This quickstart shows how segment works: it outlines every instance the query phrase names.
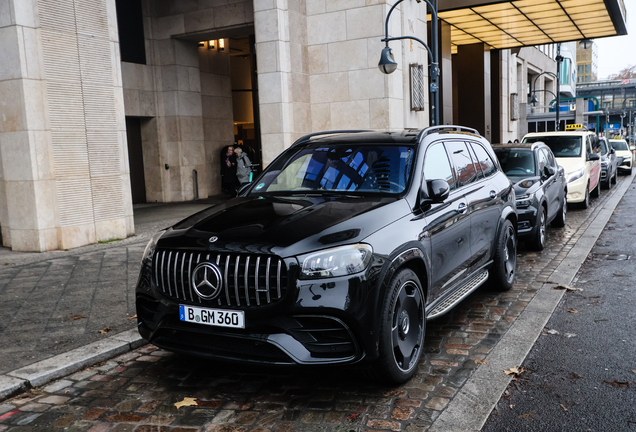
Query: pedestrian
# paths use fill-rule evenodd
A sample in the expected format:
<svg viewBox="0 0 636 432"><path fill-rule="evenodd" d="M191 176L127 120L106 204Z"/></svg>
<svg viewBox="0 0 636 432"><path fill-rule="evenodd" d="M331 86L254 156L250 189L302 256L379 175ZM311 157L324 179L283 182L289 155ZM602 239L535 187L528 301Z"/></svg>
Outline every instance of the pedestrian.
<svg viewBox="0 0 636 432"><path fill-rule="evenodd" d="M236 197L236 190L238 182L236 174L236 157L234 154L234 146L228 146L226 151L222 158L221 163L222 188L225 192L229 193L231 198Z"/></svg>
<svg viewBox="0 0 636 432"><path fill-rule="evenodd" d="M244 186L245 184L249 183L249 179L251 171L251 166L252 164L248 156L242 151L244 150L240 147L235 148L236 162L236 175L240 186Z"/></svg>

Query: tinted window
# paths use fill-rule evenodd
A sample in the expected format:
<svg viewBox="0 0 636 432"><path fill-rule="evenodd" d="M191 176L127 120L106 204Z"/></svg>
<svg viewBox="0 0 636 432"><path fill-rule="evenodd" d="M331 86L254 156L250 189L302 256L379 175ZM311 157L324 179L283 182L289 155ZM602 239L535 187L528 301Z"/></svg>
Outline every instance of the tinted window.
<svg viewBox="0 0 636 432"><path fill-rule="evenodd" d="M410 179L413 161L414 148L410 146L352 144L331 144L327 146L317 144L291 150L269 167L260 183L256 185L251 193L276 192L329 192L398 194L404 191Z"/></svg>
<svg viewBox="0 0 636 432"><path fill-rule="evenodd" d="M424 176L426 180L442 179L447 181L451 190L456 188L455 182L450 164L444 147L440 142L429 147L426 153L424 165Z"/></svg>
<svg viewBox="0 0 636 432"><path fill-rule="evenodd" d="M582 143L581 136L570 135L570 136L565 135L561 136L541 136L524 138L523 143L531 143L539 141L544 142L552 151L555 157L561 157L565 158L570 157L580 157L582 154Z"/></svg>
<svg viewBox="0 0 636 432"><path fill-rule="evenodd" d="M497 171L496 165L495 165L487 151L479 144L474 144L473 148L477 157L478 163L485 177L495 174Z"/></svg>
<svg viewBox="0 0 636 432"><path fill-rule="evenodd" d="M599 141L601 145L601 154L603 155L607 155L609 151L608 147L607 146L607 142L603 139L604 140L599 140Z"/></svg>
<svg viewBox="0 0 636 432"><path fill-rule="evenodd" d="M622 140L610 140L610 145L616 150L629 150L628 147L627 142Z"/></svg>
<svg viewBox="0 0 636 432"><path fill-rule="evenodd" d="M535 175L535 160L534 153L528 149L495 149L495 153L499 161L503 171L508 176L513 176L526 177Z"/></svg>
<svg viewBox="0 0 636 432"><path fill-rule="evenodd" d="M471 157L475 165L477 174L477 179L479 180L484 178L484 174L478 162L478 158L476 157L474 149L472 144L468 142L466 144L470 152Z"/></svg>
<svg viewBox="0 0 636 432"><path fill-rule="evenodd" d="M453 164L458 182L458 186L464 186L476 180L477 173L469 152L464 142L447 142L445 145L450 156Z"/></svg>

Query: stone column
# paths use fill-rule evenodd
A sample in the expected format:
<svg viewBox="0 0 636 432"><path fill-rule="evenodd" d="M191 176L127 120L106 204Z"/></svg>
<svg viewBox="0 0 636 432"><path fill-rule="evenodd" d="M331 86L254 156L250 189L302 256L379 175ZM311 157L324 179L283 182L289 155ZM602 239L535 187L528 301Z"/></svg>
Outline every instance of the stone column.
<svg viewBox="0 0 636 432"><path fill-rule="evenodd" d="M56 184L51 143L51 132L47 109L47 98L43 62L41 36L38 20L37 3L33 0L0 0L0 221L3 245L19 251L44 251L58 248L58 221Z"/></svg>

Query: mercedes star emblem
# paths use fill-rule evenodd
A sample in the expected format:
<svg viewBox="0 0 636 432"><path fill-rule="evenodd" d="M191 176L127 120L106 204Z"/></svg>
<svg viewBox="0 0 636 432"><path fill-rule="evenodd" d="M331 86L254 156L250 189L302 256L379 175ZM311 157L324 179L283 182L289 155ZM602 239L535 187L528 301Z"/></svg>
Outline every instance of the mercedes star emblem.
<svg viewBox="0 0 636 432"><path fill-rule="evenodd" d="M210 236L209 242L212 243L216 242L218 239L218 237L216 236L212 236L211 238Z"/></svg>
<svg viewBox="0 0 636 432"><path fill-rule="evenodd" d="M220 294L222 287L223 279L221 271L215 264L208 262L202 262L196 266L193 272L191 282L195 291L200 298L207 300L213 300Z"/></svg>

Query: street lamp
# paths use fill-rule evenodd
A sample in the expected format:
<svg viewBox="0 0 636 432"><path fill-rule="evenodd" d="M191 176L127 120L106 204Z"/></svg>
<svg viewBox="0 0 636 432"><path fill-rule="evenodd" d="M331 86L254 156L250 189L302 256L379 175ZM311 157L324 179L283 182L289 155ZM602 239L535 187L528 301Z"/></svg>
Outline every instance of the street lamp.
<svg viewBox="0 0 636 432"><path fill-rule="evenodd" d="M439 72L437 31L437 0L423 0L431 9L431 40L432 50L427 44L417 37L411 36L389 37L389 33L388 29L390 17L393 11L403 0L398 0L390 9L387 15L385 23L385 37L380 40L386 44L382 51L378 65L379 70L388 75L397 69L397 63L394 58L391 50L389 46L389 41L409 39L417 41L425 47L428 53L429 58L431 82L429 91L432 100L431 107L432 126L439 125L439 101L438 82ZM422 0L417 0L419 4Z"/></svg>

